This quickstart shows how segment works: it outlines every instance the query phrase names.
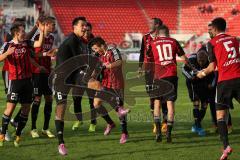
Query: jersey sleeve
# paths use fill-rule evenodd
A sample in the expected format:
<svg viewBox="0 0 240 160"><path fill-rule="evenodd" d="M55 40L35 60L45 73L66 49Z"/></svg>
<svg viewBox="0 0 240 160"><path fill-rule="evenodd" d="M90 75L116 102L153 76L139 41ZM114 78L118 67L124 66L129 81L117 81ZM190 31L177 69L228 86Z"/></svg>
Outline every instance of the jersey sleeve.
<svg viewBox="0 0 240 160"><path fill-rule="evenodd" d="M213 46L209 41L206 46L209 59L210 64L211 62L215 62L216 60L215 54L214 53Z"/></svg>
<svg viewBox="0 0 240 160"><path fill-rule="evenodd" d="M112 51L112 61L114 62L118 60L122 60L122 58L120 52L117 48L113 48Z"/></svg>
<svg viewBox="0 0 240 160"><path fill-rule="evenodd" d="M176 41L177 53L178 56L182 56L186 54L185 53L183 49L179 43L180 42Z"/></svg>
<svg viewBox="0 0 240 160"><path fill-rule="evenodd" d="M7 42L5 42L0 49L0 54L2 54L7 51L8 47L9 46Z"/></svg>
<svg viewBox="0 0 240 160"><path fill-rule="evenodd" d="M143 35L142 42L140 51L139 62L139 67L142 67L144 59L145 43L145 39Z"/></svg>
<svg viewBox="0 0 240 160"><path fill-rule="evenodd" d="M196 73L197 72L193 71L194 70L187 65L185 63L182 68L182 72L185 77L190 80L194 78ZM195 55L191 55L189 58L189 62L193 67L196 62L196 56Z"/></svg>

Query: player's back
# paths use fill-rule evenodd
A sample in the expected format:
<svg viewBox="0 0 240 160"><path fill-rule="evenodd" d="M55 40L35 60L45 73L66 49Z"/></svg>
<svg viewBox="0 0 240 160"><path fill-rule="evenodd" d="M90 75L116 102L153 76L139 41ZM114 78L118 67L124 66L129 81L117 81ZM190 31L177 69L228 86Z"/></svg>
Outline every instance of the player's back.
<svg viewBox="0 0 240 160"><path fill-rule="evenodd" d="M231 79L240 78L240 58L239 47L239 43L235 37L225 34L220 34L216 36L210 41L210 43L211 45L217 61L217 66L219 71L219 75L218 82Z"/></svg>
<svg viewBox="0 0 240 160"><path fill-rule="evenodd" d="M177 70L176 59L176 55L182 56L183 54L184 56L184 52L178 41L172 38L168 37L159 37L161 36L157 37L151 42L152 53L154 58L155 67L155 78L160 78L173 76L177 76ZM157 75L159 76L156 77L156 74Z"/></svg>

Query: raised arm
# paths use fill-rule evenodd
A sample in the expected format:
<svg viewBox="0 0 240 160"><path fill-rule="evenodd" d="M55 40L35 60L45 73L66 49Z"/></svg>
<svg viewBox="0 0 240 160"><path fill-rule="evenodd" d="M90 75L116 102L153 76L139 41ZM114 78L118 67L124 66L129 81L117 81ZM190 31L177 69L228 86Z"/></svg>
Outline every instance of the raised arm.
<svg viewBox="0 0 240 160"><path fill-rule="evenodd" d="M34 42L33 48L34 46L34 48L41 47L43 43L44 39L44 35L45 25L41 23L39 23L39 39L35 41Z"/></svg>
<svg viewBox="0 0 240 160"><path fill-rule="evenodd" d="M0 54L0 61L1 61L5 60L8 56L14 53L15 47L10 46L6 46L6 43L3 43L5 44L1 47Z"/></svg>

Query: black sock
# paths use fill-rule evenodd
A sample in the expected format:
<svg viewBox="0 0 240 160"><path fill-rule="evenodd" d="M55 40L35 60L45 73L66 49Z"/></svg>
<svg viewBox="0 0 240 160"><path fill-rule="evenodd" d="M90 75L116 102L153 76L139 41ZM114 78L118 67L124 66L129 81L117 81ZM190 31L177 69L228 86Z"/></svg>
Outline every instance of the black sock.
<svg viewBox="0 0 240 160"><path fill-rule="evenodd" d="M175 122L171 121L168 120L167 123L167 137L171 137L172 127L173 129L173 123Z"/></svg>
<svg viewBox="0 0 240 160"><path fill-rule="evenodd" d="M96 125L97 123L96 117L97 115L96 110L93 105L93 99L91 98L89 98L90 107L91 113L91 124L92 124Z"/></svg>
<svg viewBox="0 0 240 160"><path fill-rule="evenodd" d="M226 123L227 122L223 119L221 119L217 121L218 127L218 131L220 135L220 137L223 143L224 147L225 150L229 144L228 137L228 131Z"/></svg>
<svg viewBox="0 0 240 160"><path fill-rule="evenodd" d="M55 120L55 125L58 139L59 143L60 144L64 143L63 137L64 125L64 121L60 120Z"/></svg>
<svg viewBox="0 0 240 160"><path fill-rule="evenodd" d="M202 108L201 106L200 113L200 123L202 121L205 116L207 108L205 107L207 106L203 106Z"/></svg>
<svg viewBox="0 0 240 160"><path fill-rule="evenodd" d="M161 134L161 121L159 116L154 116L154 122L156 126L156 133L157 135Z"/></svg>
<svg viewBox="0 0 240 160"><path fill-rule="evenodd" d="M19 118L21 113L21 109L19 109L18 113L16 115L13 120L14 122L18 123L19 122Z"/></svg>
<svg viewBox="0 0 240 160"><path fill-rule="evenodd" d="M216 126L217 126L217 122L216 113L216 109L215 102L213 101L211 102L210 103L210 107L212 119L213 124Z"/></svg>
<svg viewBox="0 0 240 160"><path fill-rule="evenodd" d="M22 131L26 125L28 119L28 115L26 115L20 114L19 119L18 126L16 132L16 136L20 136L22 132Z"/></svg>
<svg viewBox="0 0 240 160"><path fill-rule="evenodd" d="M78 96L73 96L74 106L74 112L76 117L78 121L82 121L82 117L83 119L82 114L82 106L81 105L82 97Z"/></svg>
<svg viewBox="0 0 240 160"><path fill-rule="evenodd" d="M2 120L2 129L1 134L4 134L5 136L7 129L8 131L8 125L10 121L10 118L12 118L8 116L4 114L3 113Z"/></svg>
<svg viewBox="0 0 240 160"><path fill-rule="evenodd" d="M125 116L121 118L119 118L120 122L121 128L122 133L128 134L127 127L127 117Z"/></svg>
<svg viewBox="0 0 240 160"><path fill-rule="evenodd" d="M193 109L193 113L195 124L195 125L197 128L201 128L200 116L200 112L199 109L195 108Z"/></svg>
<svg viewBox="0 0 240 160"><path fill-rule="evenodd" d="M40 102L36 101L34 101L32 105L31 113L32 125L32 130L37 128L36 125L37 118L39 110L40 104Z"/></svg>
<svg viewBox="0 0 240 160"><path fill-rule="evenodd" d="M97 113L101 115L104 120L109 124L113 124L114 123L110 117L105 107L101 105L100 107L96 109Z"/></svg>
<svg viewBox="0 0 240 160"><path fill-rule="evenodd" d="M151 114L154 120L154 98L150 98L150 108Z"/></svg>
<svg viewBox="0 0 240 160"><path fill-rule="evenodd" d="M230 112L229 113L228 117L229 115L228 120L228 126L232 126L232 120Z"/></svg>
<svg viewBox="0 0 240 160"><path fill-rule="evenodd" d="M49 128L49 124L51 116L52 110L52 102L45 102L44 113L44 123L43 130L47 130Z"/></svg>

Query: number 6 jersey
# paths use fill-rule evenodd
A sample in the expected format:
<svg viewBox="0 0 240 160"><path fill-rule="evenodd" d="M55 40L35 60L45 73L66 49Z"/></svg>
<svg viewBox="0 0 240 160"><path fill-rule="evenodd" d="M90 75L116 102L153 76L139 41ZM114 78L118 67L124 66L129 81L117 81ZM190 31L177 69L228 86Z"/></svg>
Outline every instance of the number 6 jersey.
<svg viewBox="0 0 240 160"><path fill-rule="evenodd" d="M164 37L161 36L157 37L152 41L151 40L149 49L152 51L149 51L149 56L153 56L154 62L154 79L166 78L167 77L177 76L177 72L176 55L181 56L185 54L182 48L178 42L178 41L174 39L169 37Z"/></svg>

